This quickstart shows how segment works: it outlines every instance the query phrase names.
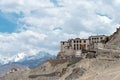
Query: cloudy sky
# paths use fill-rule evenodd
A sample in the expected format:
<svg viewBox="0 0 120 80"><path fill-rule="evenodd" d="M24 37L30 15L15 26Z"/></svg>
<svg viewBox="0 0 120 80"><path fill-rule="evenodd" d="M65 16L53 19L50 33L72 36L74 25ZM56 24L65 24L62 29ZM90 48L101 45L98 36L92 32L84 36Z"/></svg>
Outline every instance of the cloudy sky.
<svg viewBox="0 0 120 80"><path fill-rule="evenodd" d="M120 9L119 4L120 6L120 0L0 0L0 55L10 57L19 53L24 53L28 55L33 55L40 51L45 51L56 55L59 50L59 44L61 40L66 40L70 38L80 37L81 38L86 38L90 35L101 34L105 34L109 35L115 31L116 27L119 27L120 21Z"/></svg>

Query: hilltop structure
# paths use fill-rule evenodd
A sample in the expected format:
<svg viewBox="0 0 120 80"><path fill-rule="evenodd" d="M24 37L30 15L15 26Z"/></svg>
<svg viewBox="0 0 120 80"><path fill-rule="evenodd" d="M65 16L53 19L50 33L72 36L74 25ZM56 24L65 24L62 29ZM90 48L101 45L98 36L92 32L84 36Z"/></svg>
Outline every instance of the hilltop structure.
<svg viewBox="0 0 120 80"><path fill-rule="evenodd" d="M103 48L104 47L104 43L102 42L106 41L107 37L108 36L102 35L98 35L96 36L90 36L89 39L89 50L94 50L94 51L98 48Z"/></svg>
<svg viewBox="0 0 120 80"><path fill-rule="evenodd" d="M107 36L103 35L97 35L95 36L91 36L87 39L82 39L78 38L74 39L70 39L67 41L61 41L61 47L60 51L58 55L60 55L61 58L65 58L65 56L69 56L76 55L74 56L78 55L77 56L81 55L82 52L91 51L96 51L97 48L100 47L98 48L103 48L104 47L104 43L102 43L106 40Z"/></svg>

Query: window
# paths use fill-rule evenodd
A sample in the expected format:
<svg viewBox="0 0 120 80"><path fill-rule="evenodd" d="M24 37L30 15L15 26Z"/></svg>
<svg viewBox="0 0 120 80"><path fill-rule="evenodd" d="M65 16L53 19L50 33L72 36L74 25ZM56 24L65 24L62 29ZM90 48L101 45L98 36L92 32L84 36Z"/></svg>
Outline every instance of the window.
<svg viewBox="0 0 120 80"><path fill-rule="evenodd" d="M74 43L74 50L76 49L75 46L76 47Z"/></svg>
<svg viewBox="0 0 120 80"><path fill-rule="evenodd" d="M81 44L81 39L80 42Z"/></svg>
<svg viewBox="0 0 120 80"><path fill-rule="evenodd" d="M81 46L80 44L80 48L81 50Z"/></svg>
<svg viewBox="0 0 120 80"><path fill-rule="evenodd" d="M78 43L77 45L77 51L78 49Z"/></svg>
<svg viewBox="0 0 120 80"><path fill-rule="evenodd" d="M77 42L78 44L78 41Z"/></svg>
<svg viewBox="0 0 120 80"><path fill-rule="evenodd" d="M75 39L74 42L75 44Z"/></svg>
<svg viewBox="0 0 120 80"><path fill-rule="evenodd" d="M86 40L84 40L84 43L86 43Z"/></svg>
<svg viewBox="0 0 120 80"><path fill-rule="evenodd" d="M66 42L63 42L63 46L64 44Z"/></svg>

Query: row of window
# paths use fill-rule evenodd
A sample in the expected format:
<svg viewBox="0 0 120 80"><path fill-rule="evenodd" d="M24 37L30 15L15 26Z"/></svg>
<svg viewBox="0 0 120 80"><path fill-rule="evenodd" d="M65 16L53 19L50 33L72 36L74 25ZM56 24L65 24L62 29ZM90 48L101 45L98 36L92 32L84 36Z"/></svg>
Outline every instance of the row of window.
<svg viewBox="0 0 120 80"><path fill-rule="evenodd" d="M74 43L81 43L82 41L81 40L79 41L75 41L74 39ZM82 42L86 43L86 40L85 40Z"/></svg>
<svg viewBox="0 0 120 80"><path fill-rule="evenodd" d="M78 41L74 40L74 43L82 43L82 41L85 43L86 43L86 40L81 40ZM98 37L96 38L92 38L89 40L93 39L91 40L99 40L99 38L102 40L103 40L103 37ZM66 42L63 42L63 46L65 43ZM96 42L98 41L93 41Z"/></svg>
<svg viewBox="0 0 120 80"><path fill-rule="evenodd" d="M102 41L103 37L96 37L98 38L90 38L93 40L99 40L99 38L100 38Z"/></svg>
<svg viewBox="0 0 120 80"><path fill-rule="evenodd" d="M83 45L77 45L79 44L75 45L74 43L74 50L78 50L85 49L86 45L85 44Z"/></svg>
<svg viewBox="0 0 120 80"><path fill-rule="evenodd" d="M92 43L97 43L102 41L92 41Z"/></svg>

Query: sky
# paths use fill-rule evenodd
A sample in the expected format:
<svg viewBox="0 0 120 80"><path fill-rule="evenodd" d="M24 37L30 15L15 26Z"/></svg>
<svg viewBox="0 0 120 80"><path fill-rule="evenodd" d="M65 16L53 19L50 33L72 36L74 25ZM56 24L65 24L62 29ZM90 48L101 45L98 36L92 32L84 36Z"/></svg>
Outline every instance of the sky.
<svg viewBox="0 0 120 80"><path fill-rule="evenodd" d="M40 51L44 51L48 52L52 54L57 54L59 51L60 45L60 41L68 40L70 38L74 38L78 37L83 38L88 38L88 36L93 35L103 34L108 35L112 34L120 24L120 15L119 13L120 9L119 4L120 6L120 0L0 0L0 56L9 57L13 56L20 53L23 53L27 55L34 55Z"/></svg>

